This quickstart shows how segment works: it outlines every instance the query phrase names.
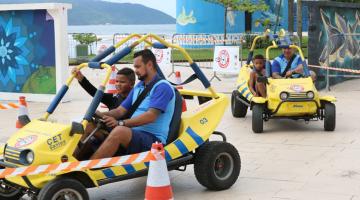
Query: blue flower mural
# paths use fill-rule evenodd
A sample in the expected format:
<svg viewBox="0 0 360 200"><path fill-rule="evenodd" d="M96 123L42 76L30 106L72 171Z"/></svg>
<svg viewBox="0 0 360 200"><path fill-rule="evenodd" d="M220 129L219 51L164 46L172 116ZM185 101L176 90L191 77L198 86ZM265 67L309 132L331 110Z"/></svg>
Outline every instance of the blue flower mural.
<svg viewBox="0 0 360 200"><path fill-rule="evenodd" d="M52 17L49 18L46 10L33 10L29 11L4 11L0 12L0 92L34 93L43 94L54 94L56 89L55 60L54 23Z"/></svg>
<svg viewBox="0 0 360 200"><path fill-rule="evenodd" d="M22 74L24 65L28 64L26 57L29 52L24 45L28 38L20 36L20 29L13 26L11 17L5 26L0 26L0 79L3 84L7 84L9 81L16 82L16 74Z"/></svg>

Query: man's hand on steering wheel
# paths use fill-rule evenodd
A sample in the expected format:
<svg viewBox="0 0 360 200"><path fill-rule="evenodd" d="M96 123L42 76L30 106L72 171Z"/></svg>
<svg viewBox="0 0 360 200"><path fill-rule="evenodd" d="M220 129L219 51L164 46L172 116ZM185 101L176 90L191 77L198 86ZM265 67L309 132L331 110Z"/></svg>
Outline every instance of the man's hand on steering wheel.
<svg viewBox="0 0 360 200"><path fill-rule="evenodd" d="M107 125L105 126L112 127L116 127L118 125L118 121L113 117L104 115L103 117L104 123Z"/></svg>
<svg viewBox="0 0 360 200"><path fill-rule="evenodd" d="M294 71L290 70L286 72L285 77L287 78L291 78L293 74Z"/></svg>

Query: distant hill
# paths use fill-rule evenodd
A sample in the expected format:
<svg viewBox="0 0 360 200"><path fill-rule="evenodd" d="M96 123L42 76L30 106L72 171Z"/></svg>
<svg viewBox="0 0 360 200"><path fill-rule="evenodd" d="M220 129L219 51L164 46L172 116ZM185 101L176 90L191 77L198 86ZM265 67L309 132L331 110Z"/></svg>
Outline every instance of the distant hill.
<svg viewBox="0 0 360 200"><path fill-rule="evenodd" d="M47 3L51 2L62 3L71 3L73 7L69 12L69 25L87 25L110 24L121 24L125 25L130 24L175 24L176 20L169 15L162 12L139 4L123 3L115 3L96 0L29 0L1 0L0 3Z"/></svg>

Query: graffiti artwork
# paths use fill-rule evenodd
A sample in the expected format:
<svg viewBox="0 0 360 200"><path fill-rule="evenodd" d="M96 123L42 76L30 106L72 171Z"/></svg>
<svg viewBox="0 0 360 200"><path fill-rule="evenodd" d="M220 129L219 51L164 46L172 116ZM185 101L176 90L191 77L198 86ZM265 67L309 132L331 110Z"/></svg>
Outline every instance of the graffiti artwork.
<svg viewBox="0 0 360 200"><path fill-rule="evenodd" d="M320 57L318 61L322 64L326 62L327 56L330 56L330 62L334 62L336 60L341 63L343 63L346 57L352 58L357 56L360 48L356 33L360 33L356 30L359 24L359 15L358 11L352 12L346 14L334 11L335 12L327 12L322 9L320 9L323 24L322 28L326 33L322 39L327 39ZM321 39L320 37L320 42L324 42Z"/></svg>
<svg viewBox="0 0 360 200"><path fill-rule="evenodd" d="M355 9L326 8L320 8L320 15L322 22L320 28L321 33L318 40L319 49L321 53L317 61L322 65L328 65L332 67L340 68L353 69L360 69L360 56L359 58L360 48L359 41L360 35L360 28L359 30L360 17L359 12ZM339 76L332 80L332 83L336 83L345 79ZM344 72L331 71L331 74L335 75L344 74ZM324 75L326 72L326 70L320 70L320 74Z"/></svg>

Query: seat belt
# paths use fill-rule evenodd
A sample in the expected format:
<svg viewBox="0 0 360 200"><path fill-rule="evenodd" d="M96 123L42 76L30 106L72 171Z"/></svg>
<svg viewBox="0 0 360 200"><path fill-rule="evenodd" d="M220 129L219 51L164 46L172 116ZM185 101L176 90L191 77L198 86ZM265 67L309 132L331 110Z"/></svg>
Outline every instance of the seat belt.
<svg viewBox="0 0 360 200"><path fill-rule="evenodd" d="M285 77L286 73L288 72L291 67L292 62L293 62L296 57L295 53L291 58L287 64L287 65L284 71L281 75L283 77Z"/></svg>
<svg viewBox="0 0 360 200"><path fill-rule="evenodd" d="M129 119L134 113L141 103L145 98L149 92L150 92L154 85L162 79L158 77L148 85L145 88L140 94L130 108L126 113L121 119Z"/></svg>

